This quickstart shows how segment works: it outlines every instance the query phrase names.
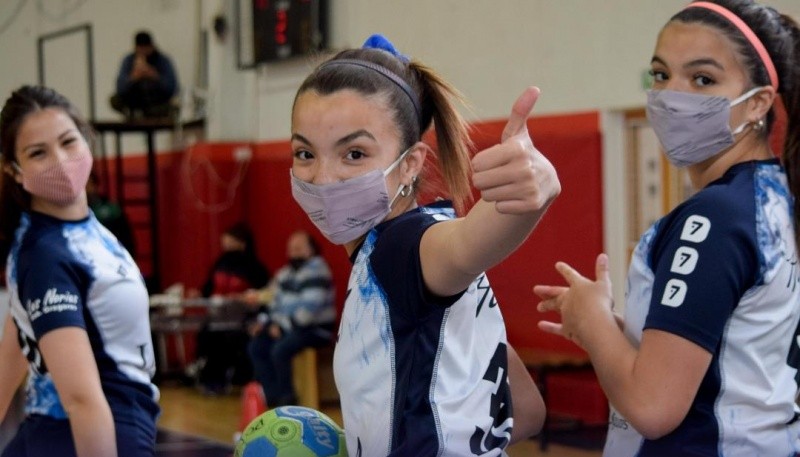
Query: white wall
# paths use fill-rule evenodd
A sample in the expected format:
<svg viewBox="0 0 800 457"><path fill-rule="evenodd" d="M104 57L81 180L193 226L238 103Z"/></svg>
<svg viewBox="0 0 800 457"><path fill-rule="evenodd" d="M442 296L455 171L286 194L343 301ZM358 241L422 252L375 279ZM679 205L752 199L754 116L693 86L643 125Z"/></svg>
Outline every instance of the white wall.
<svg viewBox="0 0 800 457"><path fill-rule="evenodd" d="M110 118L113 112L108 105L108 98L113 91L118 66L125 54L133 50L133 36L140 28L152 31L156 45L173 57L179 77L184 84L192 81L197 60L197 0L1 0L0 5L0 25L9 19L17 4L22 3L22 8L7 28L0 35L0 61L2 65L0 75L0 97L4 100L11 91L21 85L38 82L36 51L38 38L42 35L86 23L93 26L97 112L99 118ZM47 55L47 61L56 60L64 66L64 71L71 71L69 65L84 65L84 60L73 62L71 53L79 57L85 53L83 49L62 49L66 55ZM48 64L48 83L51 78L58 80L58 75L52 74ZM57 87L64 93L75 89L71 87ZM77 86L85 85L85 81L72 81ZM82 42L74 39L76 45L83 46ZM48 47L58 45L54 40Z"/></svg>
<svg viewBox="0 0 800 457"><path fill-rule="evenodd" d="M668 18L686 4L686 0L425 0L333 0L335 7L333 17L333 45L337 47L359 46L370 33L381 32L390 38L401 52L421 60L436 69L464 93L474 106L475 116L481 119L506 117L516 97L526 85L538 85L543 93L535 109L536 114L640 106L645 101L641 86L642 72L648 69L657 34ZM313 62L268 65L260 78L263 82L259 85L260 123L255 135L259 138L287 138L289 129L289 110L294 91ZM800 0L771 0L767 3L800 19Z"/></svg>
<svg viewBox="0 0 800 457"><path fill-rule="evenodd" d="M0 32L0 100L5 101L11 91L23 84L38 84L37 43L40 36L83 24L91 24L93 29L96 113L98 119L121 119L109 108L108 99L113 92L118 67L125 54L133 50L133 35L140 29L147 29L152 32L156 45L173 58L180 81L184 87L193 83L198 59L198 0L0 0L0 26L9 23ZM46 82L69 97L88 116L86 97L85 45L81 35L72 35L46 43ZM123 148L141 153L146 147L143 138L128 135L124 137ZM159 149L170 147L168 135L159 135Z"/></svg>
<svg viewBox="0 0 800 457"><path fill-rule="evenodd" d="M473 104L476 118L486 119L506 116L513 100L525 85L536 84L544 91L535 112L547 113L627 107L642 105L641 74L647 69L657 32L670 16L687 2L683 0L331 0L331 44L337 48L357 46L372 32L385 33L401 51L434 67L462 91ZM107 102L121 57L132 47L132 35L141 27L152 31L157 44L174 59L184 90L196 85L200 28L209 29L214 15L224 13L233 25L232 0L1 0L0 5L0 27L11 19L18 5L23 5L7 28L0 30L0 98L4 99L9 92L21 84L36 82L36 41L39 35L90 22L94 29L97 110L99 118L114 118ZM311 58L267 65L257 70L237 71L232 34L223 42L212 36L209 40L209 139L266 140L288 138L290 105L296 88L315 63ZM66 76L75 70L69 65L81 65L83 50L76 50L73 57L60 46L57 58L48 53L49 66L64 66ZM800 19L800 0L767 0L769 4ZM66 93L82 94L76 87L58 87ZM79 75L64 77L78 85L84 83Z"/></svg>

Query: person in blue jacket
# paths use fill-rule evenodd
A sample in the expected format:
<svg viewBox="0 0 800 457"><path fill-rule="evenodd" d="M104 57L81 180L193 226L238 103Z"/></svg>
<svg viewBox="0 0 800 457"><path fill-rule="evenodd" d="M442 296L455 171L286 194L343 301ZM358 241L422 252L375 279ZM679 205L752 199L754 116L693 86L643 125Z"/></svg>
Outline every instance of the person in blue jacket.
<svg viewBox="0 0 800 457"><path fill-rule="evenodd" d="M166 117L174 114L175 105L171 101L178 93L179 86L175 68L171 59L159 49L155 45L150 32L140 31L135 35L133 52L124 57L119 68L116 84L116 92L111 98L110 103L115 110L123 114L128 118L147 117Z"/></svg>
<svg viewBox="0 0 800 457"><path fill-rule="evenodd" d="M3 452L2 457L78 456L83 457L154 456L159 392L151 380L156 370L149 321L149 297L140 271L121 243L95 218L88 205L85 188L93 162L88 142L90 127L66 98L49 88L25 85L11 94L0 112L0 150L2 154L2 182L0 188L0 256L7 258L5 273L11 303L0 345L0 418L5 416L15 391L27 374L25 418L14 438Z"/></svg>

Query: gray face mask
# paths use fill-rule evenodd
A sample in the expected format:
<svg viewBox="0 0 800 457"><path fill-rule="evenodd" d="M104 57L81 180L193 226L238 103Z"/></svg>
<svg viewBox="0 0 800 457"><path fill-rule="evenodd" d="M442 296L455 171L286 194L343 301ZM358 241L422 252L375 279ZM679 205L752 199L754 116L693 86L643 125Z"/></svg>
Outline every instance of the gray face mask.
<svg viewBox="0 0 800 457"><path fill-rule="evenodd" d="M400 185L393 198L389 198L385 178L406 156L413 146L406 150L385 170L376 169L365 174L342 181L320 185L302 181L294 176L290 169L290 175L293 197L324 236L332 242L340 245L356 239L370 230L384 219L391 211L393 205L406 186Z"/></svg>
<svg viewBox="0 0 800 457"><path fill-rule="evenodd" d="M665 152L668 160L677 167L684 167L701 162L725 150L734 144L734 136L740 133L747 127L748 123L744 123L732 131L729 125L730 109L761 91L764 87L756 87L732 101L722 96L712 96L667 90L649 90L646 110L648 119Z"/></svg>

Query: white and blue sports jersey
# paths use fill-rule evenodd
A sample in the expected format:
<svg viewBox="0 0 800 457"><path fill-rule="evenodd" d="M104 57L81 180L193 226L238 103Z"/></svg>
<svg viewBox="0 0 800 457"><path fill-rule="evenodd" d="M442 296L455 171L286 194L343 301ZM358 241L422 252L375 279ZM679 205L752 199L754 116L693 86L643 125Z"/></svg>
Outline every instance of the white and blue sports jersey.
<svg viewBox="0 0 800 457"><path fill-rule="evenodd" d="M445 298L433 296L423 283L419 251L421 236L433 223L454 217L454 212L446 202L413 210L381 224L367 234L365 241L355 254L334 357L334 374L340 396L348 450L350 457L399 456L502 456L509 441L513 423L511 397L507 376L507 343L503 317L484 273L461 294Z"/></svg>
<svg viewBox="0 0 800 457"><path fill-rule="evenodd" d="M626 292L625 334L637 348L644 329L656 329L672 333L695 343L713 354L711 363L685 419L673 432L657 440L645 440L613 407L604 455L610 457L647 456L794 456L800 449L800 427L796 398L800 357L797 339L800 316L800 285L798 281L798 260L793 229L792 202L784 172L777 160L740 163L660 220L644 234L633 254Z"/></svg>
<svg viewBox="0 0 800 457"><path fill-rule="evenodd" d="M157 414L158 389L150 382L155 366L149 323L149 299L141 275L132 258L111 233L97 221L93 214L79 221L64 221L39 213L23 213L7 262L7 282L11 298L11 315L18 329L20 345L29 362L26 414L47 416L57 419L67 418L53 381L39 349L38 342L49 331L65 327L80 327L86 331L96 360L102 386L116 421L135 424L145 421L144 425L153 425Z"/></svg>

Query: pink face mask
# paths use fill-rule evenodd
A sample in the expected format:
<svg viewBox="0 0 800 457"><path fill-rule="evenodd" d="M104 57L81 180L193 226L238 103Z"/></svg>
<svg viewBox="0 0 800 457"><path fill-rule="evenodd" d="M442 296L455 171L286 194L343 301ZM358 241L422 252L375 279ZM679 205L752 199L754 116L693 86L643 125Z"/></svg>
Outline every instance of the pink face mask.
<svg viewBox="0 0 800 457"><path fill-rule="evenodd" d="M56 162L35 174L22 172L18 165L13 164L22 177L22 184L24 189L33 195L48 201L63 205L73 202L85 189L92 166L93 158L89 153L79 155L78 157Z"/></svg>
<svg viewBox="0 0 800 457"><path fill-rule="evenodd" d="M328 184L318 185L302 181L290 173L293 196L322 234L334 244L343 244L358 238L382 221L390 213L392 205L405 187L401 185L390 202L385 178L403 159L410 150L405 151L384 171L377 169L360 176Z"/></svg>

